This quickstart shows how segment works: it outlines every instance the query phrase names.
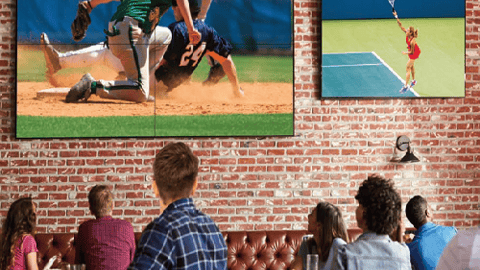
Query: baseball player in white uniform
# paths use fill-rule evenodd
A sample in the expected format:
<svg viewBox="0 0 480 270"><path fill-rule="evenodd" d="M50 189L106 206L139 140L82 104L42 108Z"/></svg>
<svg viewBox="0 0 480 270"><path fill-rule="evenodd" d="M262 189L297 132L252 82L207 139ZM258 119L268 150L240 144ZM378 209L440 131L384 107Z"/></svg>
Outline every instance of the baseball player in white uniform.
<svg viewBox="0 0 480 270"><path fill-rule="evenodd" d="M148 100L150 89L150 75L161 60L171 40L171 33L168 28L157 25L161 17L172 5L172 1L176 1L181 10L187 17L186 21L188 26L189 38L193 44L197 44L201 37L200 33L194 29L187 0L120 0L121 2L109 23L107 33L107 41L112 54L119 60L123 67L127 79L119 81L96 80L88 73L84 75L80 81L71 88L66 97L66 102L87 101L91 94L95 94L103 98L126 100L136 102L144 102ZM115 0L91 0L87 3L92 9L101 4L111 2Z"/></svg>
<svg viewBox="0 0 480 270"><path fill-rule="evenodd" d="M110 50L105 42L101 42L97 44L77 50L69 51L63 53L56 50L52 46L46 33L42 33L41 38L41 45L45 57L47 68L46 76L49 82L54 86L58 86L57 82L53 79L53 75L60 70L66 68L74 68L91 67L95 65L103 65L117 72L118 74L116 80L125 79L126 75L120 59L113 55L112 51ZM205 85L213 85L226 75L221 66L208 56L207 55L208 64L212 67L209 73L209 77L204 82ZM198 18L205 21L212 0L203 0L200 13ZM153 89L155 83L152 74L150 74L150 89ZM151 97L147 100L152 101L154 97ZM152 65L150 69L151 70L155 69Z"/></svg>

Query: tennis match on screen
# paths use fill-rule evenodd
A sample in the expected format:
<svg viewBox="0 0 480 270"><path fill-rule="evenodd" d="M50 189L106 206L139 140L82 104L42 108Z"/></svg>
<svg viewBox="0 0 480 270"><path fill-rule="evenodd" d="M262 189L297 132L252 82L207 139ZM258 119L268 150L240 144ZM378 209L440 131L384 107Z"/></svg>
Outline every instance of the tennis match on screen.
<svg viewBox="0 0 480 270"><path fill-rule="evenodd" d="M465 97L465 0L395 0L367 0L363 1L345 0L323 0L322 5L322 80L320 98L411 98L446 97Z"/></svg>

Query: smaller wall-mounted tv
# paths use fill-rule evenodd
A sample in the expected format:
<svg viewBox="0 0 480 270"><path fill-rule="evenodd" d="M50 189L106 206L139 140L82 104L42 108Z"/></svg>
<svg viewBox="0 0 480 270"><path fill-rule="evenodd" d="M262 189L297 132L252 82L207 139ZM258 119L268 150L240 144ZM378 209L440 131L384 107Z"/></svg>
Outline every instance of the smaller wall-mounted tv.
<svg viewBox="0 0 480 270"><path fill-rule="evenodd" d="M418 98L441 97L465 97L465 0L424 0L420 1L412 0L395 1L381 0L322 0L321 38L322 46L321 76L322 80L320 98ZM398 21L394 16L392 4L398 17ZM409 51L408 45L414 49ZM415 31L410 31L412 26Z"/></svg>

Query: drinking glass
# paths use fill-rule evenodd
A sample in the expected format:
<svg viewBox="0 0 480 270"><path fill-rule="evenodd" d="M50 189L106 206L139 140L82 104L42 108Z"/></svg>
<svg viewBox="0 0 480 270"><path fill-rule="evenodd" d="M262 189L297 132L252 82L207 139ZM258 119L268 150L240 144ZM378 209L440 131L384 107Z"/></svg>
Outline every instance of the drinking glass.
<svg viewBox="0 0 480 270"><path fill-rule="evenodd" d="M86 270L86 265L84 264L69 264L67 263L63 265L62 270Z"/></svg>
<svg viewBox="0 0 480 270"><path fill-rule="evenodd" d="M86 270L86 265L84 264L75 264L70 266L70 270Z"/></svg>
<svg viewBox="0 0 480 270"><path fill-rule="evenodd" d="M319 255L317 254L307 254L306 269L307 270L318 270L319 264Z"/></svg>

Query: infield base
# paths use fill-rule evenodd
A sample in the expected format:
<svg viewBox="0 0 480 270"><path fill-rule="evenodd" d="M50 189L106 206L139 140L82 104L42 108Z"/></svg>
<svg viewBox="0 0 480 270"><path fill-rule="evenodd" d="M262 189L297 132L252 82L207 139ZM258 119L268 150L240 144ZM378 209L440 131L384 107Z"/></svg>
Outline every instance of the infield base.
<svg viewBox="0 0 480 270"><path fill-rule="evenodd" d="M69 91L70 89L71 88L63 87L59 87L57 88L52 88L41 90L37 92L37 98L52 97L65 97Z"/></svg>

